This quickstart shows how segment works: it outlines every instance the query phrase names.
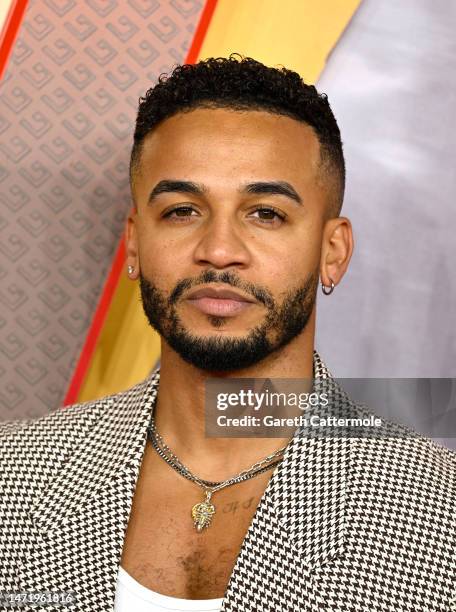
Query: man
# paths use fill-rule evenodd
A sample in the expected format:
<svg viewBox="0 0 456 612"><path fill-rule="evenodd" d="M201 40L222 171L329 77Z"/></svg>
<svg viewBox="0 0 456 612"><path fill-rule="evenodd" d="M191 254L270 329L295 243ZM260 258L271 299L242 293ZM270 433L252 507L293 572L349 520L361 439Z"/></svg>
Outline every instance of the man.
<svg viewBox="0 0 456 612"><path fill-rule="evenodd" d="M276 438L211 438L205 436L205 384L212 378L312 378L331 381L331 375L314 349L317 288L330 295L346 272L354 246L350 221L340 215L346 174L339 130L327 100L292 71L267 67L251 59L231 56L178 67L140 99L130 170L134 206L128 218L126 238L128 277L140 283L144 312L162 340L161 365L146 380L121 393L54 412L39 420L4 424L2 431L0 586L5 591L74 593L74 610L201 610L289 612L316 611L448 611L455 594L454 453L393 425L381 436L299 436ZM344 410L358 410L346 397L338 400Z"/></svg>

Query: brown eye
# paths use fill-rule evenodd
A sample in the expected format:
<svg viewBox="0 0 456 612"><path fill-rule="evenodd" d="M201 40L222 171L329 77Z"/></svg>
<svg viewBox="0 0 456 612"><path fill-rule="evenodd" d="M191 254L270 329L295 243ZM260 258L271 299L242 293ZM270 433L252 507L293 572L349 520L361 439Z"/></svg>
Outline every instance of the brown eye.
<svg viewBox="0 0 456 612"><path fill-rule="evenodd" d="M285 219L285 215L273 208L267 207L257 207L252 213L260 213L261 216L256 218L260 221L266 224L270 224L274 222L276 218L280 221L282 221Z"/></svg>
<svg viewBox="0 0 456 612"><path fill-rule="evenodd" d="M164 218L173 218L173 214L175 213L175 216L180 218L192 216L190 212L194 211L196 212L194 208L189 206L179 206L181 207L176 207L172 209L163 215Z"/></svg>
<svg viewBox="0 0 456 612"><path fill-rule="evenodd" d="M186 216L186 215L189 211L191 214L192 209L188 207L187 208L181 207L182 208L178 208L173 212L175 212L177 216Z"/></svg>
<svg viewBox="0 0 456 612"><path fill-rule="evenodd" d="M269 209L258 209L257 213L258 212L261 213L263 219L274 219L277 214L273 211Z"/></svg>

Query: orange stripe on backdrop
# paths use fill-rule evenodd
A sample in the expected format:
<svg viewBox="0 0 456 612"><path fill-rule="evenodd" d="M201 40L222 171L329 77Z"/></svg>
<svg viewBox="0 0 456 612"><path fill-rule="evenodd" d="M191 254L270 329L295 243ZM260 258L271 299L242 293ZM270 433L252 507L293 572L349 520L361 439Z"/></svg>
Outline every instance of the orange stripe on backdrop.
<svg viewBox="0 0 456 612"><path fill-rule="evenodd" d="M315 82L324 66L326 59L362 0L322 0L318 3L310 0L218 0L218 2L207 2L187 61L213 56L227 56L232 52L238 52L255 58L269 65L284 65L297 71L309 82ZM106 300L103 295L85 346L82 354L79 366L65 403L92 399L125 389L146 377L159 357L160 345L158 335L150 328L142 310L138 283L131 283L124 273L119 280L116 275L121 273L125 262L124 240L121 241L112 272L105 289L109 294ZM110 283L115 284L115 292L110 293Z"/></svg>
<svg viewBox="0 0 456 612"><path fill-rule="evenodd" d="M6 69L9 57L11 52L23 18L28 3L27 0L1 0L0 7L0 82Z"/></svg>
<svg viewBox="0 0 456 612"><path fill-rule="evenodd" d="M72 379L64 401L64 405L70 404L76 401L82 384L89 368L101 332L118 285L119 280L123 269L126 255L124 238L120 242L98 304L89 330ZM111 315L115 312L113 309Z"/></svg>

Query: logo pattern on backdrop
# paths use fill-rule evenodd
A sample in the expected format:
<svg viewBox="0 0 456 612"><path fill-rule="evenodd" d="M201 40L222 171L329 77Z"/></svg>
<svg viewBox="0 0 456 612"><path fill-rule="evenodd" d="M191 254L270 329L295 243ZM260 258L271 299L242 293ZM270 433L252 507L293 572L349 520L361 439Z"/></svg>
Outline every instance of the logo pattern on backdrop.
<svg viewBox="0 0 456 612"><path fill-rule="evenodd" d="M138 100L162 72L169 72L175 64L184 61L203 6L202 0L87 0L83 3L72 0L35 0L30 2L12 55L0 86L0 328L0 420L39 416L60 405L75 367L102 287L123 230L130 203L128 167Z"/></svg>

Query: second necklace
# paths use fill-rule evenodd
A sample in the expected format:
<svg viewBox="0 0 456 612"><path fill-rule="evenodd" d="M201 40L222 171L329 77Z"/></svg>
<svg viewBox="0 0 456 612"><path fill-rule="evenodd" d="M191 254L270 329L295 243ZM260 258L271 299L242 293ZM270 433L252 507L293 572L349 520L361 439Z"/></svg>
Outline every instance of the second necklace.
<svg viewBox="0 0 456 612"><path fill-rule="evenodd" d="M204 490L205 497L203 501L194 505L191 510L191 515L195 528L199 533L209 527L215 514L216 509L211 500L213 494L218 491L224 488L249 479L277 466L281 461L287 445L281 448L254 464L248 469L242 471L236 475L222 482L213 482L204 480L192 474L188 468L184 465L165 443L163 439L156 429L154 418L152 417L148 432L152 444L159 456L181 475L198 485Z"/></svg>

